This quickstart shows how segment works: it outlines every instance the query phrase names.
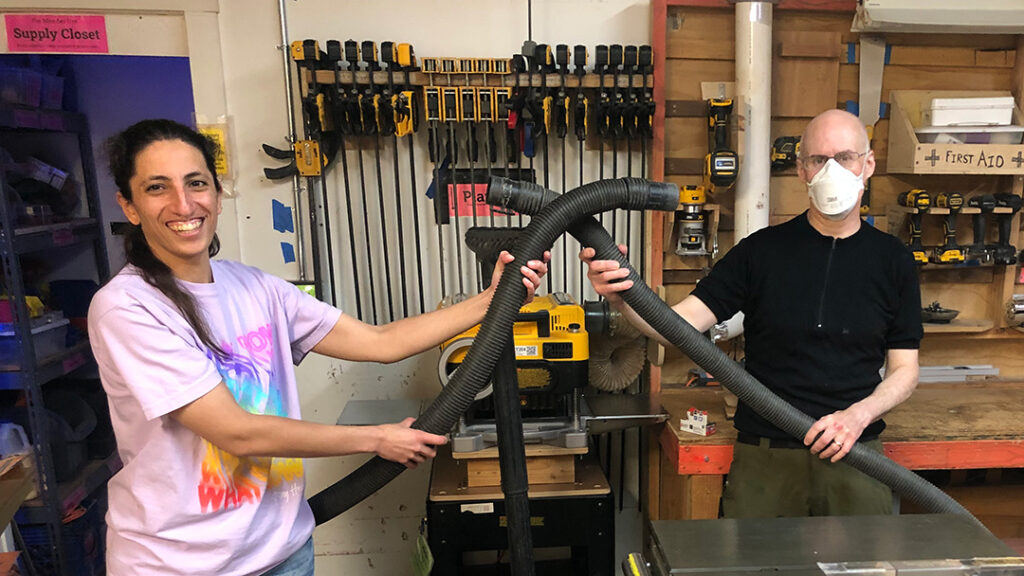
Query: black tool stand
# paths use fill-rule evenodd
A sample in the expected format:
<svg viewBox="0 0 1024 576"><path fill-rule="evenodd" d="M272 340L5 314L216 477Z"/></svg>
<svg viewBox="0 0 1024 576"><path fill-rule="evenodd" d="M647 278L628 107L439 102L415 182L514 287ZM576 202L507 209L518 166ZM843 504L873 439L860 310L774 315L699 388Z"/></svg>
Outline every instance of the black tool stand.
<svg viewBox="0 0 1024 576"><path fill-rule="evenodd" d="M614 499L609 486L595 458L585 454L576 461L576 483L531 485L529 491L532 532L537 575L613 576L617 574L614 553ZM468 487L465 461L454 461L447 446L439 450L433 464L427 508L428 542L435 559L432 573L446 576L508 574L507 552L502 553L502 564L496 566L499 553L508 549L503 496L499 486ZM472 551L494 551L489 563L470 565L463 561L464 553ZM546 549L568 548L569 552Z"/></svg>

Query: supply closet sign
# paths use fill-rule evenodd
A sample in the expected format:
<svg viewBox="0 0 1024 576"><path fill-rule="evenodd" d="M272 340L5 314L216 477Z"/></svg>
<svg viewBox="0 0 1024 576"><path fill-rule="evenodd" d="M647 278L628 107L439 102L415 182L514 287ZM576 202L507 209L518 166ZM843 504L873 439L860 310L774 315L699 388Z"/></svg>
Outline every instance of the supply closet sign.
<svg viewBox="0 0 1024 576"><path fill-rule="evenodd" d="M8 48L9 52L51 53L109 53L105 19L104 15L38 14L5 14L5 20Z"/></svg>

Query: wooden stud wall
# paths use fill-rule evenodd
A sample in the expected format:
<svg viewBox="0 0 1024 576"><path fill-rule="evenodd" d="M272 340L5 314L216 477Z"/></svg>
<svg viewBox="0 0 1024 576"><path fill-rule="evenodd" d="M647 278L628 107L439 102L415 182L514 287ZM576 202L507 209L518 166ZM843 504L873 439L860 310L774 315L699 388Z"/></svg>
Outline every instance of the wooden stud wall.
<svg viewBox="0 0 1024 576"><path fill-rule="evenodd" d="M664 34L664 59L655 89L663 94L664 179L681 184L700 184L703 158L708 146L701 83L734 81L735 22L732 7L666 6L665 0L654 2L654 49ZM799 136L809 119L822 111L859 100L859 35L850 31L853 12L775 9L773 30L773 103L772 138L783 135ZM1019 98L1024 90L1024 56L1017 58L1024 36L996 35L888 34L889 55L882 81L882 101L887 101L891 90L1012 90ZM921 364L996 364L1004 379L1024 379L1024 362L1020 353L1024 335L1006 327L1000 313L1011 293L1024 293L1024 286L1015 283L1021 272L1020 266L922 272L922 298L926 304L938 298L945 307L960 309L963 318L986 318L995 322L996 328L980 334L928 334L922 346ZM959 191L967 197L980 192L1023 192L1024 178L1007 176L929 176L886 173L889 119L885 115L875 126L872 144L878 164L872 183L870 213L882 230L890 225L887 207L895 205L897 194L911 188L923 188L932 193ZM771 223L782 222L806 210L808 203L806 189L793 168L771 177ZM662 262L652 262L652 281L681 276L671 272L689 266L663 245L657 225L652 232L653 254L663 254ZM733 195L731 191L708 200L721 206L719 233L720 255L733 245ZM676 352L669 352L654 389L684 382L691 363ZM924 216L924 241L927 246L941 244L942 216ZM667 302L674 303L689 293L694 284L666 284ZM957 222L960 244L970 242L971 217L961 215ZM1013 241L1018 250L1024 247L1016 216ZM659 30L659 13L663 10L665 27ZM990 217L988 228L994 242L994 225ZM656 163L653 177L662 175Z"/></svg>

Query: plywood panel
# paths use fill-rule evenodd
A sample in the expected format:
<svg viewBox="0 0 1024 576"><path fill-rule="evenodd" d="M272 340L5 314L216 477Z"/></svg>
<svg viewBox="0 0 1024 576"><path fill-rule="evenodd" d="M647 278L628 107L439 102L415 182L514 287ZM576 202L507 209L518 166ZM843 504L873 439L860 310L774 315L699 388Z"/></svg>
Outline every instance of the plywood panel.
<svg viewBox="0 0 1024 576"><path fill-rule="evenodd" d="M800 214L809 207L809 200L806 184L795 176L784 176L772 177L770 182L771 190L770 199L771 213L777 215L789 215Z"/></svg>
<svg viewBox="0 0 1024 576"><path fill-rule="evenodd" d="M889 65L884 68L882 91L883 101L889 102L889 94L891 90L920 89L948 90L1009 90L1012 86L1012 68L956 67L952 66L930 67L917 67ZM859 92L859 65L841 64L839 68L838 102L857 101Z"/></svg>
<svg viewBox="0 0 1024 576"><path fill-rule="evenodd" d="M816 58L776 58L773 63L772 96L772 112L774 116L811 118L823 111L835 107L835 96L838 92L839 72L839 61Z"/></svg>
<svg viewBox="0 0 1024 576"><path fill-rule="evenodd" d="M705 117L699 118L667 118L665 122L665 156L671 158L703 158L708 152L708 122Z"/></svg>
<svg viewBox="0 0 1024 576"><path fill-rule="evenodd" d="M1015 60L1015 50L1001 48L995 49L980 49L976 46L952 46L940 43L933 45L891 45L888 65L901 66L954 66L1013 67ZM848 62L848 45L840 46L842 63L855 64L860 62L860 44L854 44L854 62ZM945 39L939 38L939 42Z"/></svg>
<svg viewBox="0 0 1024 576"><path fill-rule="evenodd" d="M666 54L667 58L726 60L733 60L735 52L735 34L734 11L727 9L721 10L689 8L675 8L669 10L666 37Z"/></svg>
<svg viewBox="0 0 1024 576"><path fill-rule="evenodd" d="M835 32L812 30L781 30L774 34L775 57L797 57L839 59L842 53L839 32Z"/></svg>
<svg viewBox="0 0 1024 576"><path fill-rule="evenodd" d="M697 100L702 99L700 82L732 82L735 78L735 67L733 61L695 60L677 60L673 59L666 62L665 98L669 100Z"/></svg>
<svg viewBox="0 0 1024 576"><path fill-rule="evenodd" d="M857 35L850 32L850 27L854 13L841 13L774 11L773 16L773 33L778 37L779 32L795 31L799 32L804 31L829 32L837 34L840 42L844 43L856 39Z"/></svg>

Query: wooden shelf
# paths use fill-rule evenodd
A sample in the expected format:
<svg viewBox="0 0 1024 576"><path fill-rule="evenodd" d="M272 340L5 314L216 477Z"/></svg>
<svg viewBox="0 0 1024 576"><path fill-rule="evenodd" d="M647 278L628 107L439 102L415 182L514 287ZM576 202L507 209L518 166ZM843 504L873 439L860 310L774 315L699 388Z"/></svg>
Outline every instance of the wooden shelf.
<svg viewBox="0 0 1024 576"><path fill-rule="evenodd" d="M924 322L923 325L925 334L936 333L979 333L988 331L994 327L994 322L990 320L978 319L965 319L955 318L950 322L945 324Z"/></svg>
<svg viewBox="0 0 1024 576"><path fill-rule="evenodd" d="M994 97L1011 95L1010 91L949 91L927 90L892 90L890 94L892 109L890 119L887 164L887 173L892 174L967 174L990 175L1024 174L1024 144L963 144L923 143L918 140L915 130L923 124L922 113L928 106L932 98ZM1015 106L1013 113L1013 123L1019 125L1022 118L1020 110ZM950 132L955 132L957 127L950 127Z"/></svg>

